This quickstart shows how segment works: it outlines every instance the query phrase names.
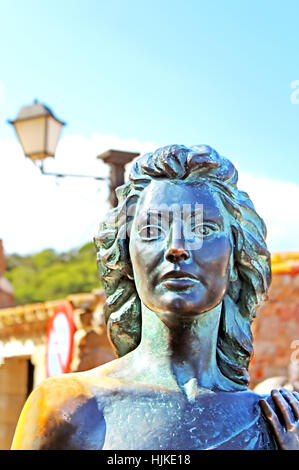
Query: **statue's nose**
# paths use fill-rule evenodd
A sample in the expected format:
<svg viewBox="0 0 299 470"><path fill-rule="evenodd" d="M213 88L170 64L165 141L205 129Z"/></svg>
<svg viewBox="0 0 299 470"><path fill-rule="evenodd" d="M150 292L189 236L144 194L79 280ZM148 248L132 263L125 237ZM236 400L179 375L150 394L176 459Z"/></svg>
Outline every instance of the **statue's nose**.
<svg viewBox="0 0 299 470"><path fill-rule="evenodd" d="M188 252L185 248L185 241L183 227L183 221L179 218L174 220L169 234L168 244L168 248L165 257L168 261L175 264L180 262L185 261L190 258L190 254Z"/></svg>
<svg viewBox="0 0 299 470"><path fill-rule="evenodd" d="M174 263L178 263L184 261L186 261L190 256L189 254L184 248L180 247L170 247L167 252L166 254L166 258L169 262Z"/></svg>

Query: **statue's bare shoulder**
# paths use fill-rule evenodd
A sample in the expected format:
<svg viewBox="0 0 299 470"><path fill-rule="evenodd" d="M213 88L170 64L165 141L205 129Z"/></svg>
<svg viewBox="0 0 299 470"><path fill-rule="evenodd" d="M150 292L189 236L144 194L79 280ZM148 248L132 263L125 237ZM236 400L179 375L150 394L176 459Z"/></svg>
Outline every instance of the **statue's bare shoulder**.
<svg viewBox="0 0 299 470"><path fill-rule="evenodd" d="M141 393L144 389L148 392L151 386L140 386L129 379L127 363L127 358L124 357L87 371L67 374L46 379L29 396L20 416L11 449L44 449L89 448L89 437L96 435L92 440L94 449L94 442L99 442L99 447L105 435L105 428L104 410L113 400L114 404L117 398L132 394L136 395L138 388Z"/></svg>
<svg viewBox="0 0 299 470"><path fill-rule="evenodd" d="M103 420L102 410L104 406L104 401L119 388L119 380L110 378L102 374L96 373L73 373L45 379L29 396L20 416L11 449L28 449L71 448L77 448L76 442L68 443L71 437L76 439L76 432L81 426L86 423L85 432L90 434L94 431L93 426L99 429ZM88 442L84 446L88 448Z"/></svg>

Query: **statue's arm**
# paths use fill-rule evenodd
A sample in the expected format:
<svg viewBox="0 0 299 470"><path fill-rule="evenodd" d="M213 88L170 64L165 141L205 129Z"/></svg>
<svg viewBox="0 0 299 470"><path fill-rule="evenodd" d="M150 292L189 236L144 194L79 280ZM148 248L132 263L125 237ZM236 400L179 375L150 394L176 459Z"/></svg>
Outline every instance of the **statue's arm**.
<svg viewBox="0 0 299 470"><path fill-rule="evenodd" d="M277 442L278 447L282 450L299 450L299 394L295 392L292 393L285 389L281 389L280 391L276 390L272 390L271 395L275 408L275 409L270 405L266 399L260 400L260 405L267 421L268 422Z"/></svg>

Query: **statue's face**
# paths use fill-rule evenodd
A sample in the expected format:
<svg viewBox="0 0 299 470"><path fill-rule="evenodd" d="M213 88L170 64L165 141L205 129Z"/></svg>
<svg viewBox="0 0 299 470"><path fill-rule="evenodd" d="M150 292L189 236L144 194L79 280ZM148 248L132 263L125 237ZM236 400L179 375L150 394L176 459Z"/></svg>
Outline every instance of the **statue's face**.
<svg viewBox="0 0 299 470"><path fill-rule="evenodd" d="M232 250L229 225L225 218L226 214L217 194L204 183L196 184L167 180L153 180L142 193L138 203L132 227L129 248L137 291L141 300L148 308L157 313L186 317L198 315L212 309L220 303L226 293L229 282L229 262Z"/></svg>

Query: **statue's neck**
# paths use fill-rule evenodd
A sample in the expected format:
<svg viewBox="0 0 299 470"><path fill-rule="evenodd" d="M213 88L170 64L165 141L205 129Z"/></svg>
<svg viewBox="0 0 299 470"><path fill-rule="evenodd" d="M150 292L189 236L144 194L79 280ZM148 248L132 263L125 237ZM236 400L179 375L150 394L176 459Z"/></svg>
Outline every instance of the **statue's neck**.
<svg viewBox="0 0 299 470"><path fill-rule="evenodd" d="M141 341L134 355L136 365L139 369L144 366L146 375L154 377L157 381L161 380L170 386L174 383L182 389L195 386L207 389L223 388L220 383L226 380L219 371L216 360L216 351L218 332L221 313L221 304L211 310L198 316L194 319L170 318L170 316L161 316L142 305L142 332Z"/></svg>

